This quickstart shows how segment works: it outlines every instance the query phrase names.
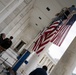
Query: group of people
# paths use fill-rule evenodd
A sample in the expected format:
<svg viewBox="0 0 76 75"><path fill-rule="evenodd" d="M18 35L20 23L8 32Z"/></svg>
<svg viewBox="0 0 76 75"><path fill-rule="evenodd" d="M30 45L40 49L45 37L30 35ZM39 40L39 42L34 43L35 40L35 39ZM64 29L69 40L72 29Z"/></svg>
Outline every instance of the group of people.
<svg viewBox="0 0 76 75"><path fill-rule="evenodd" d="M76 9L75 5L71 5L73 6L66 8L68 7L63 8L60 12L55 15L55 19L54 17L51 23L52 25L55 21L60 20L61 22L60 23L61 25L62 21L65 21L63 20L67 19L68 15L71 13L76 11Z"/></svg>
<svg viewBox="0 0 76 75"><path fill-rule="evenodd" d="M6 37L5 33L2 33L0 34L0 50L2 50L2 48L6 50L7 49L12 45L12 39L13 39L13 36L10 36L10 38L8 38ZM42 68L36 68L36 69L29 73L29 75L47 75L47 66L45 65ZM7 72L8 75L10 75L10 73L9 72ZM1 48L1 47L3 47ZM15 75L16 75L16 74Z"/></svg>
<svg viewBox="0 0 76 75"><path fill-rule="evenodd" d="M13 44L12 43L13 36L11 36L8 38L7 38L5 33L1 33L0 36L0 52L1 52L9 48L11 48L9 47Z"/></svg>
<svg viewBox="0 0 76 75"><path fill-rule="evenodd" d="M55 16L57 17L55 18L54 19L52 22L52 23L57 20L62 20L62 21L66 19L67 19L67 17L71 12L76 11L75 5L70 6L72 7L66 8L65 12L63 8L59 14L58 12ZM0 36L0 48L3 48L6 50L7 49L12 45L12 42L13 36L10 36L10 38L7 38L5 34L6 33L1 33ZM47 66L45 65L41 68L37 68L28 74L31 75L47 75L47 71L46 73L47 70ZM1 50L3 49L0 49Z"/></svg>
<svg viewBox="0 0 76 75"><path fill-rule="evenodd" d="M48 69L46 65L43 65L42 68L37 68L30 72L28 75L48 75L47 70ZM17 75L17 73L13 71L11 67L7 68L8 72L7 70L6 73L8 75ZM10 74L11 73L13 74Z"/></svg>
<svg viewBox="0 0 76 75"><path fill-rule="evenodd" d="M67 8L67 7L62 9L60 12L55 15L56 16L51 23L51 24L56 21L59 20L61 20L60 24L61 24L63 20L67 19L67 16L74 11L76 11L75 5L70 6L72 7ZM38 68L32 71L29 75L47 75L46 70L47 72L47 66L44 65L42 68Z"/></svg>

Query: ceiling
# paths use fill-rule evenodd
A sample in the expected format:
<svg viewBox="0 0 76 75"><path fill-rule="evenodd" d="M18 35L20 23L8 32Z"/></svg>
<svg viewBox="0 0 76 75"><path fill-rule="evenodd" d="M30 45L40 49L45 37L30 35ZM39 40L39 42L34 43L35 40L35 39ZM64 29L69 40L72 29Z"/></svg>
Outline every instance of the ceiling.
<svg viewBox="0 0 76 75"><path fill-rule="evenodd" d="M68 1L64 0L0 0L0 18L1 16L0 21L0 32L2 32L6 33L7 37L11 36L12 35L14 36L12 48L15 48L22 39L26 44L26 46L24 47L29 48L31 46L38 36L39 32L40 32L46 27L49 25L52 19L53 18L54 18L56 13L57 13L64 7L69 7L73 4L76 5L76 1L74 0L66 0Z"/></svg>

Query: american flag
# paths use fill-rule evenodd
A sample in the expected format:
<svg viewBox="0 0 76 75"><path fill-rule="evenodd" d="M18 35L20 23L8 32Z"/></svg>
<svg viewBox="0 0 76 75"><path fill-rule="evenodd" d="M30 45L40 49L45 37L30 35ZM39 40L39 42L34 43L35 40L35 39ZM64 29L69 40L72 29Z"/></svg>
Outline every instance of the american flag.
<svg viewBox="0 0 76 75"><path fill-rule="evenodd" d="M57 32L59 28L58 28L60 21L60 20L55 22L47 28L40 36L37 40L34 45L33 50L34 51L38 54L43 50L48 42L52 39L53 39L54 36Z"/></svg>
<svg viewBox="0 0 76 75"><path fill-rule="evenodd" d="M65 23L61 25L59 25L60 24L60 20L56 21L45 30L36 41L34 45L32 50L35 51L38 54L43 51L44 48L46 47L46 45L48 44L48 42L53 42L54 44L58 45L59 47L62 43L65 38L73 23L73 22L71 22L72 20L75 21L75 17L76 17L76 15L73 15L72 18L71 17L68 18L68 20L65 21ZM71 18L71 19L70 18Z"/></svg>
<svg viewBox="0 0 76 75"><path fill-rule="evenodd" d="M51 41L50 39L50 41L59 46L61 46L61 45L69 31L76 19L76 14L75 14L67 20L66 23L63 24L57 33Z"/></svg>

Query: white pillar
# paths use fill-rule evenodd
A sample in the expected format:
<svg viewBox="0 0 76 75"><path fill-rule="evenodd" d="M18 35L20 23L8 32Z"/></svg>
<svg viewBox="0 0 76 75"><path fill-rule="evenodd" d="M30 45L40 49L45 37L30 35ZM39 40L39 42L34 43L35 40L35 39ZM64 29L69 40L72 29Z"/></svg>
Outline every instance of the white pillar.
<svg viewBox="0 0 76 75"><path fill-rule="evenodd" d="M1 11L0 12L0 23L12 13L24 0L13 0Z"/></svg>
<svg viewBox="0 0 76 75"><path fill-rule="evenodd" d="M38 67L38 64L39 62L42 58L48 49L51 45L53 43L49 42L46 46L44 50L42 52L41 51L39 56L34 52L31 54L30 55L26 60L28 60L28 64L26 64L25 70L25 74L27 74L27 75L33 70L37 67ZM44 63L43 62L43 64L44 64Z"/></svg>
<svg viewBox="0 0 76 75"><path fill-rule="evenodd" d="M71 44L61 58L53 70L50 75L72 75L73 69L75 68L76 64L76 37ZM70 38L70 37L69 36L69 38Z"/></svg>
<svg viewBox="0 0 76 75"><path fill-rule="evenodd" d="M25 72L27 75L33 70L36 68L39 61L39 59L38 55L34 52L26 59L28 62L28 63L27 65L26 63Z"/></svg>

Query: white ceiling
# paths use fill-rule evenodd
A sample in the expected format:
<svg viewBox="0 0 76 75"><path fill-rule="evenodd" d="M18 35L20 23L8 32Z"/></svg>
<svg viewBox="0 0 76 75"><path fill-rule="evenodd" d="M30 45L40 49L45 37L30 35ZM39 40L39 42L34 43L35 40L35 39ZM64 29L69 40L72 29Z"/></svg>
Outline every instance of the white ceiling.
<svg viewBox="0 0 76 75"><path fill-rule="evenodd" d="M6 11L3 11L9 15L4 18L4 17L5 16L1 16L1 18L3 17L4 19L3 20L0 24L0 32L2 32L6 33L8 37L11 35L13 35L14 36L13 45L12 47L14 47L21 41L19 40L24 40L22 41L26 42L26 47L29 47L34 41L35 38L42 29L43 31L43 28L48 26L50 23L52 18L54 18L55 14L59 12L62 8L67 6L68 7L72 5L73 4L75 4L76 6L76 0L66 0L68 1L64 0L23 0L25 1L21 0L16 0L18 1L17 3L15 2L14 5L13 4L12 5L10 8L4 10ZM6 8L8 5L11 1L14 2L15 0L0 0L0 11L2 11L2 9ZM15 7L13 6L15 5L17 5L18 2L21 3L18 5L20 6L16 6ZM50 10L49 12L47 9L48 7ZM0 15L3 14L5 13L0 13ZM12 13L7 13L10 12ZM7 11L9 12L6 12Z"/></svg>

